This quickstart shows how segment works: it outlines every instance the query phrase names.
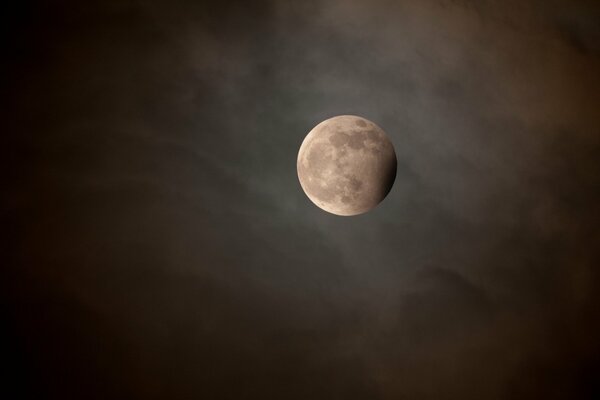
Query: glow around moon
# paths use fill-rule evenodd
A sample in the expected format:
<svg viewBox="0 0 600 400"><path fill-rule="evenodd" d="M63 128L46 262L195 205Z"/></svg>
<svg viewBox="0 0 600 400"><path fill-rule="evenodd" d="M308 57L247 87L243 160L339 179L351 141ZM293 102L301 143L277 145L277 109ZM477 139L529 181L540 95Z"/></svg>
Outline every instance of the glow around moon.
<svg viewBox="0 0 600 400"><path fill-rule="evenodd" d="M300 148L297 161L298 178L305 193L312 202L325 211L342 216L358 215L370 210L379 204L389 192L395 180L397 163L393 146L382 129L372 122L364 118L351 115L342 115L325 120L312 129L305 138Z"/></svg>

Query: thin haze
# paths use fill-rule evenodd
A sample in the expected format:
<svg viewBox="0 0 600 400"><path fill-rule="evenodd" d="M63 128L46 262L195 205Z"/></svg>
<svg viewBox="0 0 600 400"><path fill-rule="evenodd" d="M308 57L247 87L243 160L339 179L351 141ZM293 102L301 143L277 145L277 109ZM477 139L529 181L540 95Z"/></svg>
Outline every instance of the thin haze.
<svg viewBox="0 0 600 400"><path fill-rule="evenodd" d="M8 101L4 109L2 223L7 232L3 247L2 308L10 337L3 349L11 361L8 376L11 398L66 399L533 399L591 399L600 394L598 298L600 151L600 9L595 1L274 1L141 1L65 2L23 4L6 25L8 62L2 68ZM359 114L381 125L394 144L398 160L397 180L389 196L373 212L344 219L322 212L304 196L296 175L296 154L305 134L320 121L338 114Z"/></svg>

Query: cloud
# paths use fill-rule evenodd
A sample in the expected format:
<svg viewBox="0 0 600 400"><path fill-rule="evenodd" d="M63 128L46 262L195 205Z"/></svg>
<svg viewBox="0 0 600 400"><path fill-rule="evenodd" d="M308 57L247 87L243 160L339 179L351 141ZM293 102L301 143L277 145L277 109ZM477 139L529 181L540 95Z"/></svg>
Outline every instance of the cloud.
<svg viewBox="0 0 600 400"><path fill-rule="evenodd" d="M116 2L82 6L63 3L38 9L30 15L35 24L11 28L24 37L23 54L11 61L6 146L1 146L11 163L2 210L10 230L4 290L13 336L23 341L13 355L45 397L155 397L381 399L584 397L592 395L597 332L598 186L597 39L593 22L598 8L586 2L331 1L279 2ZM380 125L393 140L399 160L394 190L377 209L352 219L323 214L303 195L295 172L297 151L308 130L328 116L347 113L363 115Z"/></svg>

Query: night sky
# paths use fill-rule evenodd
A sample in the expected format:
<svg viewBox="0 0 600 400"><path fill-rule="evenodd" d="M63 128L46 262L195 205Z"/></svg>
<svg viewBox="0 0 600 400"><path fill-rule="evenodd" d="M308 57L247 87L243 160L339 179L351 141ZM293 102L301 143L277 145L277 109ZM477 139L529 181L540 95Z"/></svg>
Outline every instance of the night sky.
<svg viewBox="0 0 600 400"><path fill-rule="evenodd" d="M4 9L2 26L0 171L1 175L0 311L6 336L1 342L3 399L397 400L598 399L600 394L600 1L594 0L500 0L126 1L63 1L25 1ZM398 162L396 182L387 198L374 210L356 217L337 217L315 207L302 191L296 173L296 154L306 134L320 121L338 114L358 114L382 126L395 146Z"/></svg>

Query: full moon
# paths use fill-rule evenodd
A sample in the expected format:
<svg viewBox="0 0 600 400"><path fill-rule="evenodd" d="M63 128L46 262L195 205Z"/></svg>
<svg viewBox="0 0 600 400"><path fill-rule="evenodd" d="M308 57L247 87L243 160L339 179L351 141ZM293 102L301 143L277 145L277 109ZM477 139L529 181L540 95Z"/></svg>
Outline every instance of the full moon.
<svg viewBox="0 0 600 400"><path fill-rule="evenodd" d="M374 208L387 196L395 180L397 164L396 156L393 146L382 129L374 123L362 117L350 115L341 115L326 120L320 123L311 130L303 141L298 154L297 165L298 178L305 193L312 202L323 210L336 215L347 216L362 214Z"/></svg>

